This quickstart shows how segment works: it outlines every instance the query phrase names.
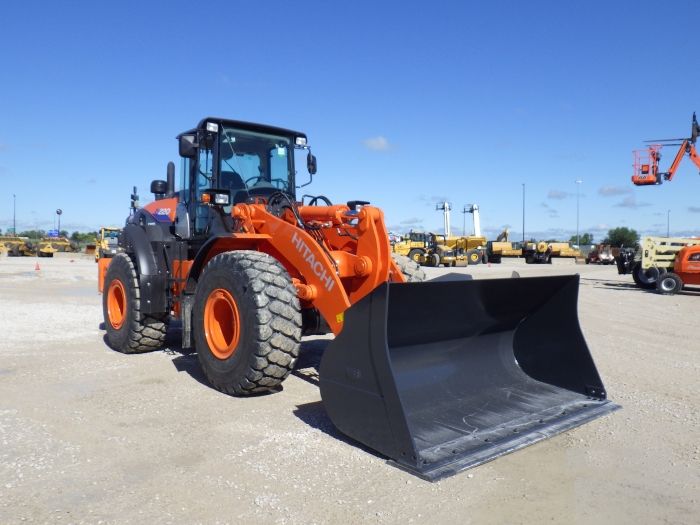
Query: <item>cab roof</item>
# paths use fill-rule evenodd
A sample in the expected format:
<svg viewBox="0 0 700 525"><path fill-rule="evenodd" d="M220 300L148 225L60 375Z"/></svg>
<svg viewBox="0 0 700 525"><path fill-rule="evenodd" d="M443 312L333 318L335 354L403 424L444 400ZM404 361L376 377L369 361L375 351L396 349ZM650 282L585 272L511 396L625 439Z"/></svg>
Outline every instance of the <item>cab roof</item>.
<svg viewBox="0 0 700 525"><path fill-rule="evenodd" d="M288 129L264 124L214 117L209 116L202 119L198 124L196 128L180 133L178 136L185 134L191 133L197 130L202 130L206 129L206 124L210 122L218 124L222 126L231 127L253 132L284 136L302 137L307 138L305 133L298 131Z"/></svg>

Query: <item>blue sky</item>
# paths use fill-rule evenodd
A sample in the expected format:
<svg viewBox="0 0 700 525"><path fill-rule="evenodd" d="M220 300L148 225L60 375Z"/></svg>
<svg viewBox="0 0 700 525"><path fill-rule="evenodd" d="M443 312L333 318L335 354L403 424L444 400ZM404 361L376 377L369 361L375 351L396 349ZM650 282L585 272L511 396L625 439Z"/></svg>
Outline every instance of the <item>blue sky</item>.
<svg viewBox="0 0 700 525"><path fill-rule="evenodd" d="M576 230L576 179L580 179L580 232L591 231L599 241L610 227L629 226L642 233L665 233L668 209L672 234L697 234L700 230L700 176L687 158L673 181L660 187L632 187L632 151L646 139L688 136L692 111L700 109L698 95L697 22L700 4L693 1L534 1L522 2L239 2L11 2L3 7L3 30L0 34L0 229L12 225L12 193L17 195L17 230L52 227L56 208L63 209L62 228L89 230L104 224L122 224L127 214L131 187L136 184L145 203L151 179L164 178L167 161L178 161L175 135L208 115L262 122L306 131L320 167L310 192L325 194L335 202L364 198L381 207L392 230L442 229L442 216L434 205L445 198L454 204L453 224L461 231L464 204L478 203L484 229L492 236L508 225L517 240L522 232L522 183L526 184L526 236L568 239ZM667 150L664 160L669 163L674 151Z"/></svg>

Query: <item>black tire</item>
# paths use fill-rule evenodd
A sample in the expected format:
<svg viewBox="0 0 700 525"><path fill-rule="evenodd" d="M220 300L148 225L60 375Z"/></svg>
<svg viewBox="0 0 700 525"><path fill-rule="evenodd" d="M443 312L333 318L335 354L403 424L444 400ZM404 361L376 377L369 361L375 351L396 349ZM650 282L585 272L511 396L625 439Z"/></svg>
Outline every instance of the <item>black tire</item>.
<svg viewBox="0 0 700 525"><path fill-rule="evenodd" d="M489 262L496 264L501 264L502 260L502 255L498 254L491 254L489 257Z"/></svg>
<svg viewBox="0 0 700 525"><path fill-rule="evenodd" d="M533 256L529 255L525 257L525 260L526 264L532 264L535 262L535 258Z"/></svg>
<svg viewBox="0 0 700 525"><path fill-rule="evenodd" d="M466 250L468 251L466 252L468 265L476 265L480 263L481 261L481 257L479 251L474 249Z"/></svg>
<svg viewBox="0 0 700 525"><path fill-rule="evenodd" d="M8 256L15 257L19 257L20 255L19 247L17 245L13 245L8 252Z"/></svg>
<svg viewBox="0 0 700 525"><path fill-rule="evenodd" d="M302 318L297 292L288 273L276 259L265 253L242 250L220 253L209 261L197 285L193 311L193 331L199 362L206 377L215 388L227 394L242 395L265 392L278 386L291 372L298 356L302 330ZM227 310L228 301L233 301L233 309ZM218 340L229 348L217 346Z"/></svg>
<svg viewBox="0 0 700 525"><path fill-rule="evenodd" d="M409 251L408 255L408 259L409 259L419 264L420 264L420 259L425 256L425 251L421 249L415 248Z"/></svg>
<svg viewBox="0 0 700 525"><path fill-rule="evenodd" d="M683 281L677 274L670 272L660 275L656 285L656 289L658 293L666 295L673 295L681 291L683 287Z"/></svg>
<svg viewBox="0 0 700 525"><path fill-rule="evenodd" d="M392 254L393 259L408 282L424 282L427 278L425 273L422 269L419 264L407 257L396 254Z"/></svg>
<svg viewBox="0 0 700 525"><path fill-rule="evenodd" d="M481 262L482 264L486 264L490 261L488 261L488 256L486 251L482 251L481 254Z"/></svg>
<svg viewBox="0 0 700 525"><path fill-rule="evenodd" d="M653 268L644 271L641 266L641 262L637 262L632 271L633 279L636 285L642 289L651 290L655 289L659 274L660 273Z"/></svg>
<svg viewBox="0 0 700 525"><path fill-rule="evenodd" d="M138 275L133 262L127 254L120 254L111 261L105 276L103 298L103 312L107 343L113 349L126 354L141 353L155 350L163 346L167 330L168 318L167 314L154 315L141 313L140 294Z"/></svg>

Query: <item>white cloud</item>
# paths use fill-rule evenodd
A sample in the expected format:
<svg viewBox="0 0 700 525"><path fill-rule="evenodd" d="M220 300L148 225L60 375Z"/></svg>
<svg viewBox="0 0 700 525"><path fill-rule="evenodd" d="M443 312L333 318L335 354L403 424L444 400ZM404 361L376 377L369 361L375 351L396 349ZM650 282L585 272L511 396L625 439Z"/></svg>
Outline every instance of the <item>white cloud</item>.
<svg viewBox="0 0 700 525"><path fill-rule="evenodd" d="M635 209L643 207L651 206L651 203L641 202L637 203L636 197L632 195L625 198L614 206L619 207Z"/></svg>
<svg viewBox="0 0 700 525"><path fill-rule="evenodd" d="M571 195L570 193L558 190L550 190L548 193L547 198L557 200L562 200L567 198Z"/></svg>
<svg viewBox="0 0 700 525"><path fill-rule="evenodd" d="M392 147L389 142L384 136L380 136L364 139L363 143L367 148L373 151L388 151Z"/></svg>
<svg viewBox="0 0 700 525"><path fill-rule="evenodd" d="M629 194L633 191L631 188L616 186L604 186L598 189L598 194L602 196L615 196Z"/></svg>

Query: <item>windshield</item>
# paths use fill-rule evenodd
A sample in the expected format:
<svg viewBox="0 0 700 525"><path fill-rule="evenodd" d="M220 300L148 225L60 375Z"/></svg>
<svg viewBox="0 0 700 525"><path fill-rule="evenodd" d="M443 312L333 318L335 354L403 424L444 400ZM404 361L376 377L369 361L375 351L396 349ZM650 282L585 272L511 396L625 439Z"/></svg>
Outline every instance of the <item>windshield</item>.
<svg viewBox="0 0 700 525"><path fill-rule="evenodd" d="M274 191L293 193L294 184L292 159L293 145L290 138L240 130L224 126L220 135L219 153L220 163L220 176L219 187L230 189L233 202L241 202L249 195L268 195Z"/></svg>

